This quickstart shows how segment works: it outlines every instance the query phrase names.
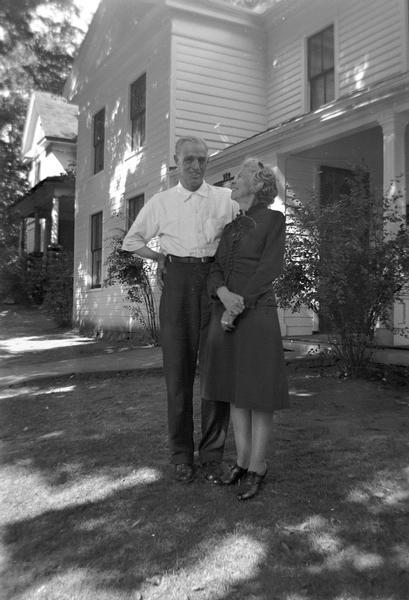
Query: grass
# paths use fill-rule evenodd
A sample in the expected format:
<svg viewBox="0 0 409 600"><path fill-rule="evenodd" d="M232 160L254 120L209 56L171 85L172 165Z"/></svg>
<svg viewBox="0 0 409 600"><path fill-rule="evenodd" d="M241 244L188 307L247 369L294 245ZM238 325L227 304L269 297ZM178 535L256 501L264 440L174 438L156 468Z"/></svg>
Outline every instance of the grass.
<svg viewBox="0 0 409 600"><path fill-rule="evenodd" d="M246 504L237 503L232 487L213 487L199 478L191 485L174 484L168 464L165 393L162 375L154 372L62 378L2 390L0 398L1 458L0 519L3 535L0 556L2 573L1 600L242 600L409 600L409 390L405 387L394 389L375 382L344 380L301 371L290 375L292 409L277 414L269 459L269 476L261 496ZM226 450L226 461L234 460L234 446L230 435Z"/></svg>

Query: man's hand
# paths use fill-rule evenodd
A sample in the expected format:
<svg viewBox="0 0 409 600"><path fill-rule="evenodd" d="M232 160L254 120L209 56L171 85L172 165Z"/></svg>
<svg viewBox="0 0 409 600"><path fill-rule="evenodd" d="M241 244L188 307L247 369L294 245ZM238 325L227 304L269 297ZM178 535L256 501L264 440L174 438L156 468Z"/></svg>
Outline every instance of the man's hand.
<svg viewBox="0 0 409 600"><path fill-rule="evenodd" d="M235 317L242 313L245 307L244 302L244 298L240 295L229 291L227 287L223 286L217 289L217 294L225 308L228 313Z"/></svg>

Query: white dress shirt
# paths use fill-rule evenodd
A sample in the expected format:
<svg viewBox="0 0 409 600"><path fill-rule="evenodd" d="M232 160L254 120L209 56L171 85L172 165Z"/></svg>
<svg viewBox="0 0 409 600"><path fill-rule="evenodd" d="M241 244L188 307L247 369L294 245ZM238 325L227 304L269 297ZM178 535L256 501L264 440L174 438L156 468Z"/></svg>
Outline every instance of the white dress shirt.
<svg viewBox="0 0 409 600"><path fill-rule="evenodd" d="M239 209L238 204L230 198L231 190L226 188L213 186L203 182L200 188L193 192L186 189L180 184L162 192L155 194L144 206L139 213L124 239L122 249L131 252L136 251L147 244L152 238L159 237L161 253L182 256L204 257L214 255L224 226L235 217Z"/></svg>

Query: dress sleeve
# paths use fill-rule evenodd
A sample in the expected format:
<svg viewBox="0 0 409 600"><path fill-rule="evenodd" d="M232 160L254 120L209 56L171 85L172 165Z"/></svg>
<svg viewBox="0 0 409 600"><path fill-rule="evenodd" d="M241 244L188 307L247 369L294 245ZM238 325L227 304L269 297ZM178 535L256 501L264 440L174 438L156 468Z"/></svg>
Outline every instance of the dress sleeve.
<svg viewBox="0 0 409 600"><path fill-rule="evenodd" d="M124 251L134 252L146 245L149 241L160 233L159 229L160 225L159 218L159 205L154 195L148 203L143 206L126 235L123 241L122 248Z"/></svg>
<svg viewBox="0 0 409 600"><path fill-rule="evenodd" d="M258 299L268 288L281 272L283 263L285 244L285 217L280 211L270 211L272 216L271 223L264 248L257 267L254 273L249 279L243 291L243 294L246 307L253 307Z"/></svg>
<svg viewBox="0 0 409 600"><path fill-rule="evenodd" d="M207 287L209 296L213 299L218 299L217 293L217 289L225 285L225 277L223 268L221 262L221 252L226 244L226 240L225 233L223 233L217 250L215 256L215 261L211 265L208 277L207 283Z"/></svg>

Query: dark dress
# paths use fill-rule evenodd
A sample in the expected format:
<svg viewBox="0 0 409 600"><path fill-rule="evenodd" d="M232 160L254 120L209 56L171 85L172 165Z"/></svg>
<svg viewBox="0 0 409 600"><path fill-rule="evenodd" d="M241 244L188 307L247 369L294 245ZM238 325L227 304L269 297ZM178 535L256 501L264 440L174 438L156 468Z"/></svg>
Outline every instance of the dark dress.
<svg viewBox="0 0 409 600"><path fill-rule="evenodd" d="M257 204L249 209L246 214L240 215L225 227L208 280L208 288L212 301L211 321L207 343L202 362L202 397L206 399L233 403L236 407L269 412L288 407L288 391L283 350L275 296L272 285L273 280L280 274L283 260L285 236L285 218L281 212L271 210L263 204ZM243 296L246 309L235 319L235 329L229 333L223 330L220 322L224 307L216 295L216 290L224 285L231 291Z"/></svg>

